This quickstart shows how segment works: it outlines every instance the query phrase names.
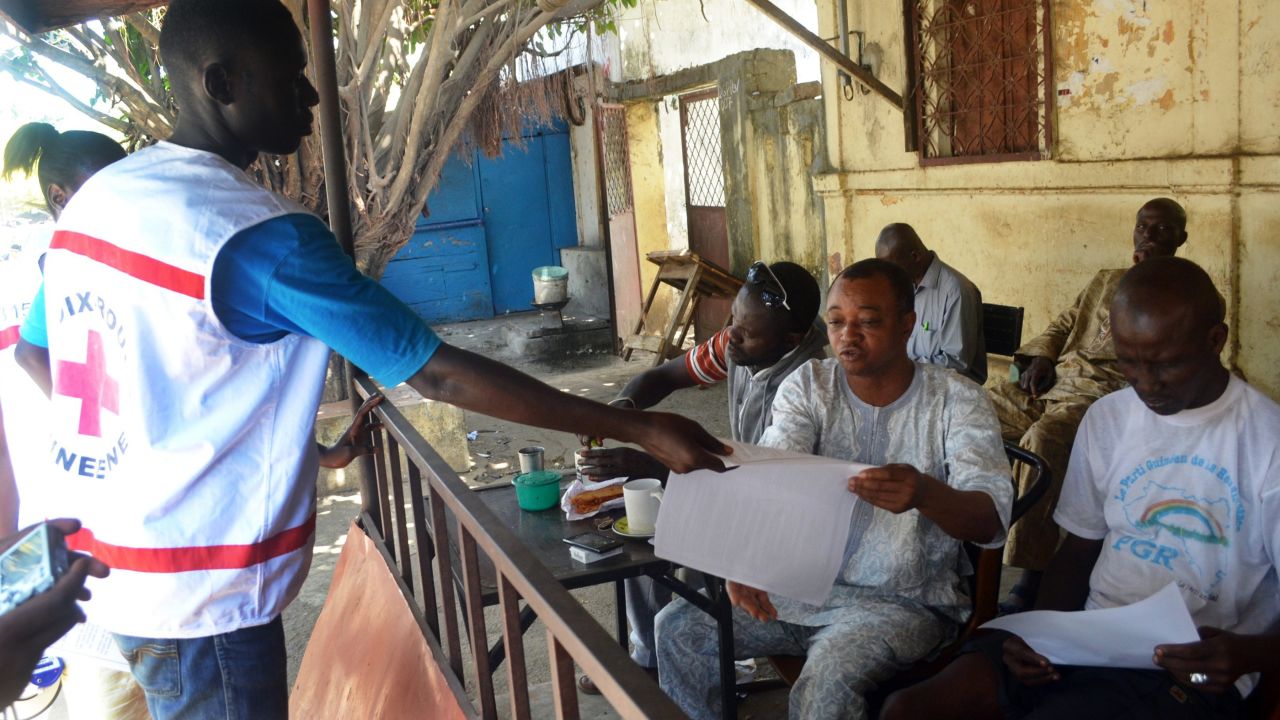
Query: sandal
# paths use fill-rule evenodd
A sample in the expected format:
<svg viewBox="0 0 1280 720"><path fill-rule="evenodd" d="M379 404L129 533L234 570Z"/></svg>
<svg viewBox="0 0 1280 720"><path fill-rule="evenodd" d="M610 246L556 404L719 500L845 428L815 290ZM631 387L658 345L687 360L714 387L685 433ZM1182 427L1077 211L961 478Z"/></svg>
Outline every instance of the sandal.
<svg viewBox="0 0 1280 720"><path fill-rule="evenodd" d="M597 696L601 694L601 691L587 675L583 674L578 677L577 682L578 690L584 694Z"/></svg>

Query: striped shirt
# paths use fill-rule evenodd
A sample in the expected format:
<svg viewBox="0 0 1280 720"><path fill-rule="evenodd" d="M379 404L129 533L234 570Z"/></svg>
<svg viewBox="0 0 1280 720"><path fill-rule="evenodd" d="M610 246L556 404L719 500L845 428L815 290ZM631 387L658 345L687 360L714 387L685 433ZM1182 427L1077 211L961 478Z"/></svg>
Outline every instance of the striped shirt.
<svg viewBox="0 0 1280 720"><path fill-rule="evenodd" d="M728 368L726 352L729 341L729 329L725 328L719 331L708 340L692 348L685 356L685 365L691 379L700 385L711 385L724 381L728 376Z"/></svg>

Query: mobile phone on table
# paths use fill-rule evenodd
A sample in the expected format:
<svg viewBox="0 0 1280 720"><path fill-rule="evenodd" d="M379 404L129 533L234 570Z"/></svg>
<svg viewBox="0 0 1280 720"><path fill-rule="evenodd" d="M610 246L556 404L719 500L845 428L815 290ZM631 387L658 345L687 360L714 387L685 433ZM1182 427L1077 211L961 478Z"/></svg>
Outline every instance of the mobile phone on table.
<svg viewBox="0 0 1280 720"><path fill-rule="evenodd" d="M622 542L614 538L609 537L596 532L585 532L580 534L565 538L564 541L570 545L598 553L602 553L622 546Z"/></svg>
<svg viewBox="0 0 1280 720"><path fill-rule="evenodd" d="M42 523L34 528L0 555L0 616L7 613L41 592L47 591L67 570L69 563L65 540L61 532L47 523Z"/></svg>

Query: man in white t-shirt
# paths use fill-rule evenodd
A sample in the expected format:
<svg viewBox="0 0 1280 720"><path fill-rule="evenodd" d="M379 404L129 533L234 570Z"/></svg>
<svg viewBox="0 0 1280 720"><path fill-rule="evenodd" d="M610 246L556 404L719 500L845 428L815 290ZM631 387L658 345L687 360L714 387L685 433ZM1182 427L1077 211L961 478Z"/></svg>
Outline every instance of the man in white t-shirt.
<svg viewBox="0 0 1280 720"><path fill-rule="evenodd" d="M1054 520L1069 533L1046 571L1036 608L1066 611L1124 606L1146 598L1171 582L1176 583L1201 634L1200 642L1152 647L1152 658L1159 671L1055 666L1013 634L993 633L973 642L971 649L934 678L890 697L882 718L1061 718L1087 716L1139 718L1239 718L1261 671L1280 669L1280 657L1275 652L1280 606L1277 567L1280 550L1280 406L1226 370L1219 358L1228 336L1222 302L1208 275L1191 261L1170 257L1151 259L1127 271L1115 295L1111 313L1118 366L1131 386L1097 401L1086 414L1073 450Z"/></svg>

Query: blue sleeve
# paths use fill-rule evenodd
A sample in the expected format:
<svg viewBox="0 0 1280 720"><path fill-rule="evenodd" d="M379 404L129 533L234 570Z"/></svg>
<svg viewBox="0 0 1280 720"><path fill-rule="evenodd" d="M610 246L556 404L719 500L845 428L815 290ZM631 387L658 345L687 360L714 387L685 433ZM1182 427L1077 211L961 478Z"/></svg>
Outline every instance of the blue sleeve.
<svg viewBox="0 0 1280 720"><path fill-rule="evenodd" d="M425 364L442 342L437 335L407 306L379 284L358 271L338 245L329 229L315 216L298 214L273 219L239 232L224 245L215 260L211 281L213 310L219 319L234 335L252 343L272 342L291 332L317 338L389 387L406 381Z"/></svg>
<svg viewBox="0 0 1280 720"><path fill-rule="evenodd" d="M43 281L32 301L27 314L19 330L20 336L26 343L48 349L48 335L45 302L44 286Z"/></svg>

